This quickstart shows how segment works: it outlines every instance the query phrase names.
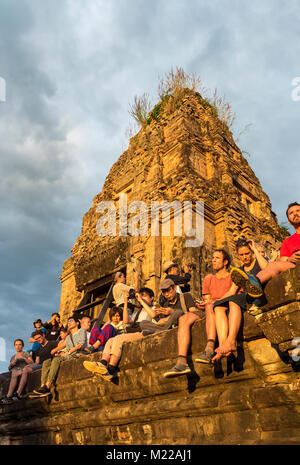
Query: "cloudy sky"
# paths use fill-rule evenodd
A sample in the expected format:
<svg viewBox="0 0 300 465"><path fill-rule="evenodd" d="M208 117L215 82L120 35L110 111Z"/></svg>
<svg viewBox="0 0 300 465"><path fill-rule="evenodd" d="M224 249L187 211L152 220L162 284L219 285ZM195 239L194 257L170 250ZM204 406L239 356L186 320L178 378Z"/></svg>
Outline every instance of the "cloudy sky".
<svg viewBox="0 0 300 465"><path fill-rule="evenodd" d="M5 101L0 101L0 164L1 168L0 199L0 252L1 256L0 297L0 339L5 340L6 356L0 342L0 371L6 371L14 338L21 337L27 342L35 317L46 319L59 308L61 267L80 232L82 216L90 207L94 196L101 191L104 180L111 166L128 146L127 128L131 125L128 109L135 96L148 91L156 104L158 78L177 66L200 77L205 86L226 96L236 114L235 134L251 123L249 131L240 138L239 146L250 154L249 161L268 195L280 222L285 221L284 212L288 202L300 199L299 176L299 129L300 101L291 97L300 94L291 81L300 75L300 43L299 38L300 4L298 0L247 1L243 0L113 0L0 0L0 100L4 100L3 79L6 85Z"/></svg>

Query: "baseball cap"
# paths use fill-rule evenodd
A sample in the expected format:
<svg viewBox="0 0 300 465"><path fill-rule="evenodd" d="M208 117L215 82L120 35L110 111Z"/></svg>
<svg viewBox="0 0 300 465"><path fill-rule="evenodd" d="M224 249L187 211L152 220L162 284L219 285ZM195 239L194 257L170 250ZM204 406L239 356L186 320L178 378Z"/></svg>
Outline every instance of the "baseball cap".
<svg viewBox="0 0 300 465"><path fill-rule="evenodd" d="M161 281L160 286L160 290L164 290L167 289L172 286L176 286L175 285L174 281L168 278L169 279L165 279Z"/></svg>
<svg viewBox="0 0 300 465"><path fill-rule="evenodd" d="M170 267L174 266L178 267L178 264L177 264L172 261L168 261L164 263L162 268L163 270L163 272L167 272L169 268L172 268Z"/></svg>

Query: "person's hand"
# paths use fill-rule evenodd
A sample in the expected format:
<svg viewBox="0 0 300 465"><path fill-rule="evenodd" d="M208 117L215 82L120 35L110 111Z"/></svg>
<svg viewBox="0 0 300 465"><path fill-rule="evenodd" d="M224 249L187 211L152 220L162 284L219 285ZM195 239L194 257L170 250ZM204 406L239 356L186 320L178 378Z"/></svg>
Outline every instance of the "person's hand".
<svg viewBox="0 0 300 465"><path fill-rule="evenodd" d="M247 243L252 251L254 251L255 248L256 250L256 245L254 241L251 239L246 241L248 242Z"/></svg>
<svg viewBox="0 0 300 465"><path fill-rule="evenodd" d="M203 300L199 301L200 300L196 300L195 303L196 303L196 307L200 309L200 310L204 310L205 308L205 304L207 303Z"/></svg>
<svg viewBox="0 0 300 465"><path fill-rule="evenodd" d="M136 293L135 296L139 303L140 302L141 303L143 301L141 295L138 293Z"/></svg>
<svg viewBox="0 0 300 465"><path fill-rule="evenodd" d="M184 265L183 268L184 273L189 273L191 270L191 268L186 265Z"/></svg>
<svg viewBox="0 0 300 465"><path fill-rule="evenodd" d="M127 302L128 302L129 294L129 292L128 291L124 291L124 301Z"/></svg>
<svg viewBox="0 0 300 465"><path fill-rule="evenodd" d="M160 315L161 313L161 307L156 307L154 310L156 316Z"/></svg>
<svg viewBox="0 0 300 465"><path fill-rule="evenodd" d="M66 354L66 352L64 351L59 351L55 353L54 356L57 357L65 356Z"/></svg>
<svg viewBox="0 0 300 465"><path fill-rule="evenodd" d="M300 250L299 250L295 252L288 258L288 262L289 261L292 263L296 264L300 259Z"/></svg>
<svg viewBox="0 0 300 465"><path fill-rule="evenodd" d="M64 357L70 354L66 353L68 352L63 351L63 352L56 353L55 356Z"/></svg>
<svg viewBox="0 0 300 465"><path fill-rule="evenodd" d="M159 310L159 314L167 315L167 316L171 314L172 312L173 314L173 309L169 307L163 308L162 306Z"/></svg>

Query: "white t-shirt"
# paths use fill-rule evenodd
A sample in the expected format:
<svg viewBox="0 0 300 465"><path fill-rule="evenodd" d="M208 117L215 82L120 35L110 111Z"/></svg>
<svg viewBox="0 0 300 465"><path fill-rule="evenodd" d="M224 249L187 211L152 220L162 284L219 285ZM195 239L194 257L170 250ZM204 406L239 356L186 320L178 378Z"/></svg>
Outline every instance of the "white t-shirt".
<svg viewBox="0 0 300 465"><path fill-rule="evenodd" d="M124 303L124 292L129 292L130 289L134 289L134 288L125 284L121 283L118 283L114 285L113 290L113 296L117 307L118 306Z"/></svg>

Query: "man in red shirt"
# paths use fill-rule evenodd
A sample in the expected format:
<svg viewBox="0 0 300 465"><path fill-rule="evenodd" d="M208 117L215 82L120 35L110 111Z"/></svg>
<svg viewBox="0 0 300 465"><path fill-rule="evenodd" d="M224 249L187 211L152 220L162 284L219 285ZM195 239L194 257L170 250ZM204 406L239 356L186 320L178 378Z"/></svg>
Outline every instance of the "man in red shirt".
<svg viewBox="0 0 300 465"><path fill-rule="evenodd" d="M286 212L289 223L294 227L296 232L294 234L283 241L280 251L280 261L288 261L292 263L296 263L300 258L300 204L296 202L290 204Z"/></svg>
<svg viewBox="0 0 300 465"><path fill-rule="evenodd" d="M219 249L214 252L212 263L215 274L209 274L204 279L202 292L204 300L196 304L198 308L205 309L206 321L207 343L204 351L195 357L195 362L210 363L213 357L217 330L215 320L215 314L213 308L213 304L222 297L226 297L236 293L237 288L232 282L228 268L230 264L230 257L224 249ZM164 377L174 377L192 372L187 364L187 354L191 339L190 330L195 321L203 318L203 311L199 311L195 306L179 318L177 339L178 343L178 353L177 362L174 367L163 374ZM218 307L217 312L218 324L220 328L222 347L225 342L229 338L235 340L236 335L240 325L241 319L241 309L237 306L233 309L235 304L231 302L231 319L229 327L225 308ZM218 331L219 343L220 341L220 336Z"/></svg>
<svg viewBox="0 0 300 465"><path fill-rule="evenodd" d="M300 261L300 203L294 202L288 205L286 213L289 222L297 232L283 241L280 251L280 261L276 262L271 262L262 270L255 277L237 268L233 268L231 271L231 277L233 282L238 286L246 290L249 296L254 298L261 297L263 293L262 285L280 273L289 269L295 268L297 262Z"/></svg>

